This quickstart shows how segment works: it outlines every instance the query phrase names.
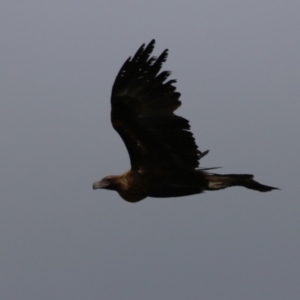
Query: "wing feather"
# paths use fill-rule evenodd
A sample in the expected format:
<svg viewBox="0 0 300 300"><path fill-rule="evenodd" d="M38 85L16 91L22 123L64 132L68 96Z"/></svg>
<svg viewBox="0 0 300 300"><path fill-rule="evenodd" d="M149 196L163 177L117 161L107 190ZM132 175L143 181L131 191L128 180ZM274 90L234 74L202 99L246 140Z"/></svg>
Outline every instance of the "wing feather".
<svg viewBox="0 0 300 300"><path fill-rule="evenodd" d="M129 153L132 169L159 168L176 168L195 169L199 167L199 159L206 154L199 151L190 128L189 121L173 113L181 104L180 99L180 93L176 92L175 80L166 81L170 74L170 71L160 71L167 58L168 50L164 50L158 58L150 56L154 48L155 41L153 40L146 46L143 44L134 55L133 58L129 57L122 66L116 78L112 89L111 104L112 108L111 113L111 119L113 127L119 134L123 140Z"/></svg>

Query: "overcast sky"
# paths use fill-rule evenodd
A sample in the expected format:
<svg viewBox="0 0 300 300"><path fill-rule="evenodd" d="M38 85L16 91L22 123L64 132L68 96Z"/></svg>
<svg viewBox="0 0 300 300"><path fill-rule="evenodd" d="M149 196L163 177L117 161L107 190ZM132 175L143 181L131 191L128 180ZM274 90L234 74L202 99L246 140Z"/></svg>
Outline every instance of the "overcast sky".
<svg viewBox="0 0 300 300"><path fill-rule="evenodd" d="M267 300L300 299L300 202L299 197L300 97L300 1L207 1L175 1L171 0L147 1L70 1L1 1L0 6L0 163L1 169L0 192L0 291L2 300L83 300L101 299L110 300L144 299ZM202 167L223 166L219 173L251 173L260 183L280 187L281 191L262 193L238 187L189 197L162 199L148 198L136 204L127 203L115 192L102 190L92 191L92 183L106 175L122 173L129 168L129 158L125 147L110 123L110 95L112 84L121 65L143 43L148 43L153 37L157 41L154 54L159 55L166 47L171 51L164 68L172 71L172 78L177 79L183 105L176 113L190 120L199 149L211 151L202 161Z"/></svg>

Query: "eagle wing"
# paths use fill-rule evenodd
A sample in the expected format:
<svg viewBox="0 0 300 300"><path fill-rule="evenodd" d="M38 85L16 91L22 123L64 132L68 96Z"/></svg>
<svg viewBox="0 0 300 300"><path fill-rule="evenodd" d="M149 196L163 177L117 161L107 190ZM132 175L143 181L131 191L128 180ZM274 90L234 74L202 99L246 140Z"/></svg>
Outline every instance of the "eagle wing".
<svg viewBox="0 0 300 300"><path fill-rule="evenodd" d="M158 58L150 56L154 48L155 40L153 40L146 46L143 44L132 58L130 57L125 61L116 78L112 89L111 104L111 119L113 127L119 134L123 140L127 148L130 158L132 170L167 169L173 168L196 169L199 165L199 159L209 151L200 152L190 129L189 121L173 113L182 104L179 100L180 95L174 86L175 80L166 81L171 72L165 71L160 72L162 65L166 60L168 54L168 50L163 51Z"/></svg>

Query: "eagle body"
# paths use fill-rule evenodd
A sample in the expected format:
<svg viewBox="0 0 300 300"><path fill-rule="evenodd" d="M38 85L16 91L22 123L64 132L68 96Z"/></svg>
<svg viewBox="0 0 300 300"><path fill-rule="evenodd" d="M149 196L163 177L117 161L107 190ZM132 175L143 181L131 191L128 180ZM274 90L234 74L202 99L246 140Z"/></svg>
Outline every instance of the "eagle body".
<svg viewBox="0 0 300 300"><path fill-rule="evenodd" d="M162 198L186 196L203 192L204 187L208 187L208 182L202 172L192 172L184 170L154 171L146 172L133 171L131 170L119 176L107 176L102 180L94 183L94 189L101 188L116 190L123 199L129 202L137 202L149 196L150 197ZM103 181L107 185L107 187L103 186Z"/></svg>
<svg viewBox="0 0 300 300"><path fill-rule="evenodd" d="M189 121L173 112L181 105L180 94L174 85L175 80L167 80L171 72L161 70L162 64L166 61L168 50L164 50L158 58L151 56L156 41L152 40L147 46L142 45L132 58L128 58L121 68L112 87L111 104L111 123L124 142L130 156L131 169L123 174L107 176L93 184L94 189L100 188L117 191L122 198L129 202L137 202L149 197L177 197L198 194L206 190L218 190L233 186L241 186L263 192L270 191L277 188L263 185L253 180L253 175L247 174L228 174L224 175L211 173L208 169L199 168L201 158L206 155L208 151L200 152L190 129Z"/></svg>

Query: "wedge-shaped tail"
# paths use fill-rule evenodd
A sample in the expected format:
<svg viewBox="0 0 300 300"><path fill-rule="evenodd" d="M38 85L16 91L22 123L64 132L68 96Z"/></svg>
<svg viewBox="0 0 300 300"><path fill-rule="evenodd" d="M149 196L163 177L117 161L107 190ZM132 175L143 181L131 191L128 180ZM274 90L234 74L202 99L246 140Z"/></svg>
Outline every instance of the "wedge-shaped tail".
<svg viewBox="0 0 300 300"><path fill-rule="evenodd" d="M227 174L223 175L217 174L207 174L206 177L208 184L207 190L216 190L223 189L228 187L237 186L242 186L246 188L262 192L267 192L278 188L265 185L261 184L253 179L254 176L249 174Z"/></svg>

